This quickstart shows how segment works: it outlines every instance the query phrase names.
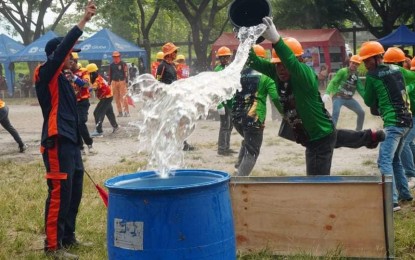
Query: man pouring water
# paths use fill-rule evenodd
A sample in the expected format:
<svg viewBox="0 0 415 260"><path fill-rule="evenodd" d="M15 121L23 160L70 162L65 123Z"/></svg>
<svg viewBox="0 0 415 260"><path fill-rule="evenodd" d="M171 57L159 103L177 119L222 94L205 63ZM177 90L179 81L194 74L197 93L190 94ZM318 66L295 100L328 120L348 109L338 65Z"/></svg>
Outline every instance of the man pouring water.
<svg viewBox="0 0 415 260"><path fill-rule="evenodd" d="M333 152L335 147L345 147L358 148L364 146L372 148L376 147L379 141L384 141L384 135L383 131L366 130L362 131L344 130L336 130L329 113L325 108L320 96L318 89L318 81L317 77L312 69L304 63L302 59L303 49L300 43L294 38L289 37L283 38L280 36L272 20L270 17L264 17L263 22L267 27L262 36L266 39L272 42L273 48L277 55L277 60L275 64L257 57L253 51L250 52L248 63L250 67L274 79L283 109L283 113L284 119L282 125L286 125L291 135L291 139L306 147L306 169L307 175L329 175L330 173Z"/></svg>

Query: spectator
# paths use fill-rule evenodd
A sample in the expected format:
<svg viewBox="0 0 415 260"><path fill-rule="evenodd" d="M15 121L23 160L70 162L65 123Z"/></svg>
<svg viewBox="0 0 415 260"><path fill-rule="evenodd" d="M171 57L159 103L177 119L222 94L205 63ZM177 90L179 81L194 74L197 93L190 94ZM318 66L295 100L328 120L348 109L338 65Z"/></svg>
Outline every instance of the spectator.
<svg viewBox="0 0 415 260"><path fill-rule="evenodd" d="M178 47L173 44L174 43L169 42L165 44L164 44L162 48L162 49L164 56L163 60L160 63L157 68L156 75L156 79L163 83L168 84L170 84L177 80L177 72L175 67L174 60L176 59ZM183 144L183 150L186 151L191 151L195 149L195 147L191 145L185 140Z"/></svg>
<svg viewBox="0 0 415 260"><path fill-rule="evenodd" d="M17 143L18 145L19 152L22 153L26 150L28 146L24 143L23 142L20 136L17 131L12 125L8 117L9 112L9 108L8 107L2 99L0 99L0 123L4 129L8 131L12 136Z"/></svg>
<svg viewBox="0 0 415 260"><path fill-rule="evenodd" d="M138 68L134 66L136 65L133 63L132 63L130 68L129 69L129 80L133 82L137 76L138 74Z"/></svg>
<svg viewBox="0 0 415 260"><path fill-rule="evenodd" d="M112 55L114 61L110 64L109 71L109 83L112 88L113 94L115 101L118 113L118 117L130 117L128 102L127 97L127 93L128 73L127 64L123 61L122 61L120 53L118 51L114 51Z"/></svg>
<svg viewBox="0 0 415 260"><path fill-rule="evenodd" d="M319 88L324 89L326 88L328 76L328 70L326 65L321 65L320 70L318 74L319 84Z"/></svg>
<svg viewBox="0 0 415 260"><path fill-rule="evenodd" d="M151 68L151 73L156 79L157 69L161 62L164 58L164 53L162 52L158 52L156 55L156 59L153 63L152 61Z"/></svg>
<svg viewBox="0 0 415 260"><path fill-rule="evenodd" d="M185 56L180 54L180 55L177 56L176 60L176 64L177 78L179 79L188 78L190 75L190 69L185 60Z"/></svg>
<svg viewBox="0 0 415 260"><path fill-rule="evenodd" d="M217 106L217 110L220 117L220 126L218 140L218 149L217 151L218 155L227 156L237 152L230 148L230 143L231 133L233 128L232 117L232 107L233 99L221 103ZM214 71L220 71L226 68L230 63L231 58L232 54L231 50L227 46L223 46L218 49L217 56L220 62L214 69Z"/></svg>
<svg viewBox="0 0 415 260"><path fill-rule="evenodd" d="M46 176L48 191L45 207L45 230L46 236L44 249L47 256L57 259L78 259L78 256L67 252L65 248L87 245L78 241L75 235L75 228L79 205L81 201L84 169L79 146L78 124L77 123L78 117L76 103L76 96L70 83L62 71L70 68L70 52L77 51L73 47L81 35L86 24L96 14L96 5L90 0L86 6L85 12L78 24L72 28L64 38L60 37L54 38L47 42L45 49L47 59L45 63L36 68L35 75L35 85L38 99L42 112L44 120L41 139L41 150L46 171Z"/></svg>

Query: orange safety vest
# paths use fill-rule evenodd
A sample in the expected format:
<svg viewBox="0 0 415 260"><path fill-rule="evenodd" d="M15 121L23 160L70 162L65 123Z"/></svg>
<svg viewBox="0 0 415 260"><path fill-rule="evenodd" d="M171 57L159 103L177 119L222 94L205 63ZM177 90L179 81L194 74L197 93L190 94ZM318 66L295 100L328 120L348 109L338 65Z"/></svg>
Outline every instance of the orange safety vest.
<svg viewBox="0 0 415 260"><path fill-rule="evenodd" d="M185 64L180 63L176 65L177 77L177 79L188 78L190 74L190 70L189 66Z"/></svg>
<svg viewBox="0 0 415 260"><path fill-rule="evenodd" d="M83 86L82 87L77 85L74 83L72 83L76 96L77 100L77 102L90 98L89 85L89 77L87 78L85 77L87 73L88 72L84 71L78 69L78 70L74 72L75 75L81 79L88 82Z"/></svg>
<svg viewBox="0 0 415 260"><path fill-rule="evenodd" d="M102 99L112 97L113 95L111 87L110 87L105 79L100 75L99 74L92 86L95 91L96 89L96 95L98 99Z"/></svg>
<svg viewBox="0 0 415 260"><path fill-rule="evenodd" d="M151 65L151 74L155 77L156 77L157 71L158 65L159 67L160 62L156 61L154 61Z"/></svg>

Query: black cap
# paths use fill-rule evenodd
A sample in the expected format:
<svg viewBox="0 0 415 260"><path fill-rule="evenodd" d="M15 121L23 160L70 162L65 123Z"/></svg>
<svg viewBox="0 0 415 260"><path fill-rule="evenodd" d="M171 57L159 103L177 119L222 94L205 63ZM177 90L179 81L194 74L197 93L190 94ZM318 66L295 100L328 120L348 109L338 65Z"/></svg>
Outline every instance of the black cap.
<svg viewBox="0 0 415 260"><path fill-rule="evenodd" d="M65 37L56 37L48 41L45 47L45 51L47 56L51 55L56 49L59 44L61 43L64 38ZM73 48L72 51L73 52L79 52L82 50L80 49Z"/></svg>

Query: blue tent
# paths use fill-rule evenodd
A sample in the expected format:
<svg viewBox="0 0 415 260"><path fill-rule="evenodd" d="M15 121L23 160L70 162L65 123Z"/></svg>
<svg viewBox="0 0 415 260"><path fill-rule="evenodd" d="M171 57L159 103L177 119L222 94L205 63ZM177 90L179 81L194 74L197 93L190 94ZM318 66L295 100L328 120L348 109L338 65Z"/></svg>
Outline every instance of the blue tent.
<svg viewBox="0 0 415 260"><path fill-rule="evenodd" d="M57 37L57 35L52 31L50 31L45 34L30 44L20 51L11 56L11 62L37 62L35 61L41 62L46 61L46 55L44 49L47 42L51 39Z"/></svg>
<svg viewBox="0 0 415 260"><path fill-rule="evenodd" d="M378 42L385 46L402 45L415 45L415 33L408 29L405 25L400 25L395 31L388 35L378 40Z"/></svg>
<svg viewBox="0 0 415 260"><path fill-rule="evenodd" d="M10 61L10 56L16 53L25 47L23 45L4 34L0 34L0 63L2 63L5 69L5 75L8 93L10 96L13 95L13 90L12 85L13 87L12 81L13 83L13 74L11 70L9 69Z"/></svg>
<svg viewBox="0 0 415 260"><path fill-rule="evenodd" d="M145 64L147 64L147 58L146 51L142 48L139 47L128 41L113 33L107 29L102 29L89 38L84 41L76 46L76 48L80 48L79 59L84 60L105 60L112 61L112 51L119 51L123 58L142 58Z"/></svg>

